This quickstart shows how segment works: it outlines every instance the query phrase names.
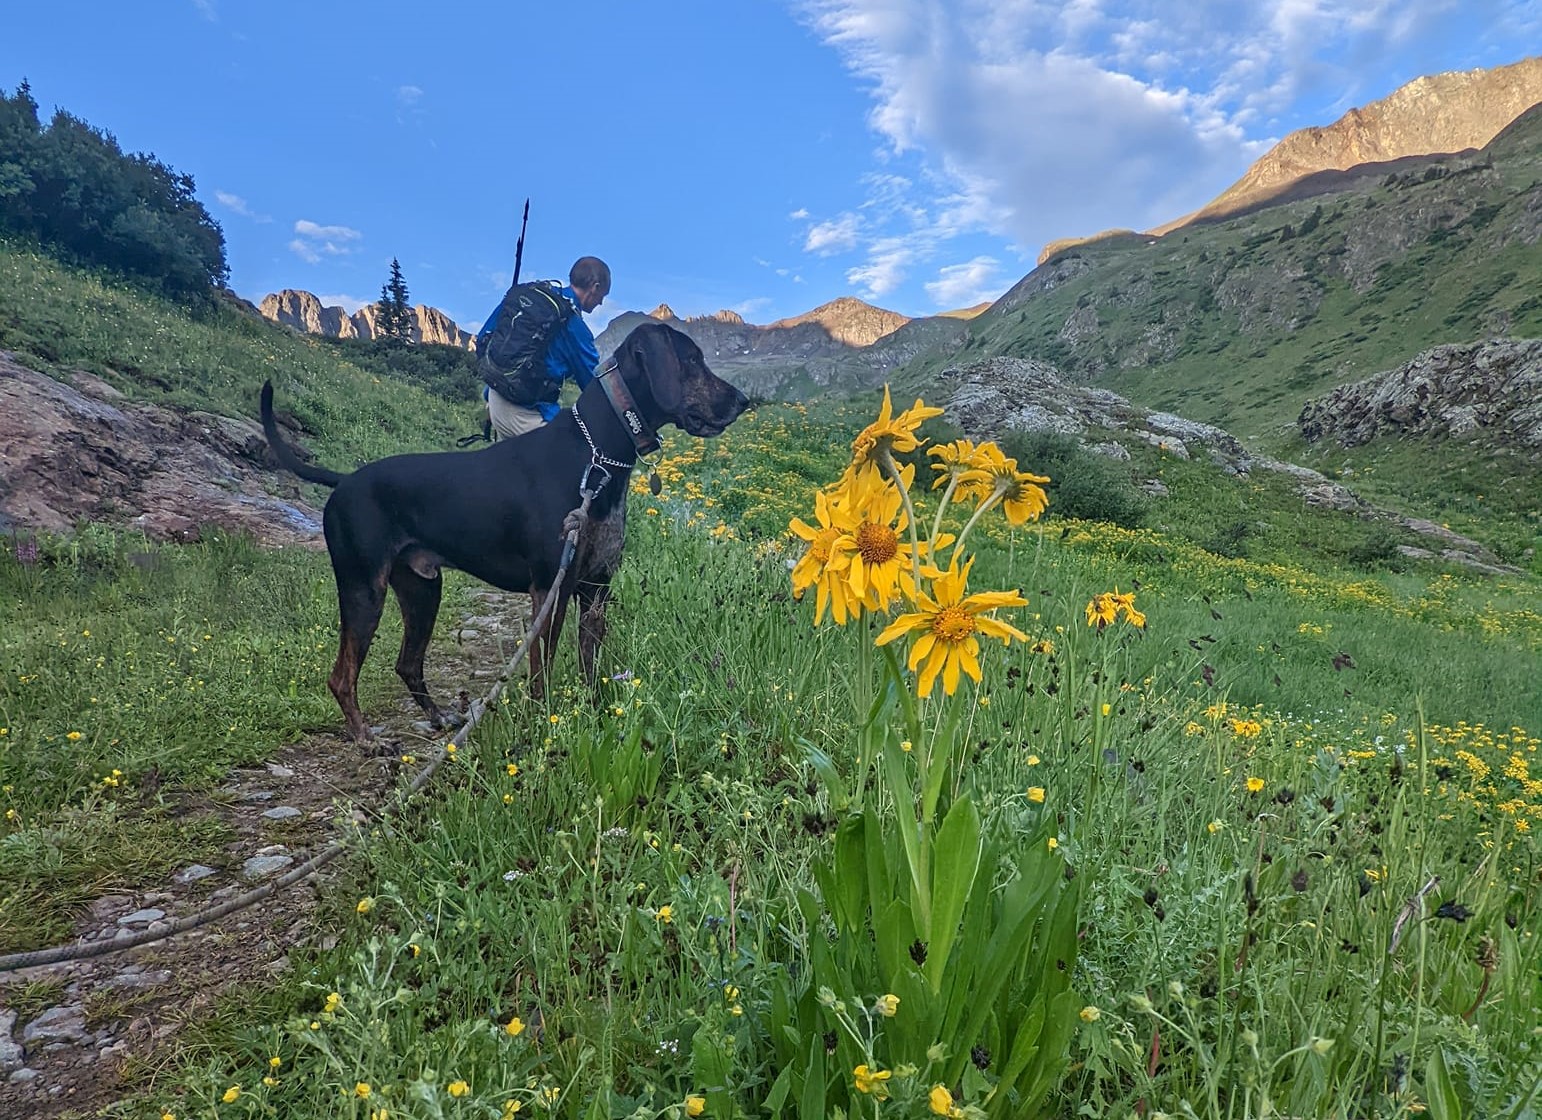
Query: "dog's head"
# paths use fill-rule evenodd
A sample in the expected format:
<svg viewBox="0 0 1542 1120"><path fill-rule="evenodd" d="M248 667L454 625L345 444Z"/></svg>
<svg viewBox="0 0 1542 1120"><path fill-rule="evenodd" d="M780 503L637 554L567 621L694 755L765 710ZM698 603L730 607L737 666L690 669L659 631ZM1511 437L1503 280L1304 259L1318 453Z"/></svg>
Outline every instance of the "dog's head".
<svg viewBox="0 0 1542 1120"><path fill-rule="evenodd" d="M656 428L671 422L692 435L704 437L717 436L742 413L749 403L747 398L732 385L715 375L707 366L699 346L686 335L664 324L644 324L630 332L615 353L628 386Z"/></svg>

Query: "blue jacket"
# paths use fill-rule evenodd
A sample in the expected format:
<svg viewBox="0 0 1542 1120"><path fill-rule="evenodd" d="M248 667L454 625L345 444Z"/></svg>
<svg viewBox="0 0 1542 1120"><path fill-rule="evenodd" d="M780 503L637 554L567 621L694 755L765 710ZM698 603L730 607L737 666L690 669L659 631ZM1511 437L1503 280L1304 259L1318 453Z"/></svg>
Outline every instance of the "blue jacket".
<svg viewBox="0 0 1542 1120"><path fill-rule="evenodd" d="M594 335L584 319L572 286L563 286L559 291L572 305L575 312L569 319L564 330L552 340L545 357L548 375L559 383L567 378L573 380L581 391L591 382L600 363L599 355ZM534 406L548 423L560 412L560 404L544 402ZM502 306L501 299L488 322L497 315ZM485 400L489 391L484 386L483 395Z"/></svg>

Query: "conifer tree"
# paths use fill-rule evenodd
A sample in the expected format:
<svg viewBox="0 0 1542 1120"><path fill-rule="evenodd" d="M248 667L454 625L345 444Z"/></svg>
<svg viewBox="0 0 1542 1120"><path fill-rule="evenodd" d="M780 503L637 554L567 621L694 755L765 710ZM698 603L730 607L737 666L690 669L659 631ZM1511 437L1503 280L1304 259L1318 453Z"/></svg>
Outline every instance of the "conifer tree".
<svg viewBox="0 0 1542 1120"><path fill-rule="evenodd" d="M381 297L377 304L377 323L381 338L405 342L410 340L413 317L408 301L408 292L398 259L392 259L390 280L382 287Z"/></svg>

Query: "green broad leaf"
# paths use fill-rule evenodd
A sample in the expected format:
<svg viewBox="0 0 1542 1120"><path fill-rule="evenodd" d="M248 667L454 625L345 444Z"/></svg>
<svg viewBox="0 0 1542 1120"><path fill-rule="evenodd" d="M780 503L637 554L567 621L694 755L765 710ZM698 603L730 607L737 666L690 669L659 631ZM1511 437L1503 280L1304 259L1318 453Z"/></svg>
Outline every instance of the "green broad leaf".
<svg viewBox="0 0 1542 1120"><path fill-rule="evenodd" d="M886 783L898 803L898 817L896 824L902 843L910 885L915 897L919 932L923 940L930 939L932 903L930 886L923 871L919 831L910 806L913 802L909 778L905 770L904 753L893 743L882 755Z"/></svg>
<svg viewBox="0 0 1542 1120"><path fill-rule="evenodd" d="M864 814L842 819L837 830L835 844L835 862L833 878L834 897L829 900L838 926L843 933L860 929L866 922L867 871L865 834L866 818Z"/></svg>
<svg viewBox="0 0 1542 1120"><path fill-rule="evenodd" d="M981 818L972 800L966 794L953 804L934 840L934 863L931 887L932 917L927 962L924 970L933 993L940 993L943 976L948 966L964 909L978 872L981 855Z"/></svg>
<svg viewBox="0 0 1542 1120"><path fill-rule="evenodd" d="M822 1038L816 1032L810 1040L800 1100L799 1120L824 1120L826 1100L824 1058L824 1046Z"/></svg>
<svg viewBox="0 0 1542 1120"><path fill-rule="evenodd" d="M1000 1068L997 1094L1003 1098L1028 1068L1039 1050L1039 1042L1045 1014L1045 1001L1042 995L1036 995L1025 1010L1021 1010L1007 1060ZM1006 1103L992 1100L992 1115L999 1115L996 1105Z"/></svg>
<svg viewBox="0 0 1542 1120"><path fill-rule="evenodd" d="M849 806L851 799L846 786L833 760L829 755L806 740L802 740L807 752L808 759L824 783L829 794L832 807L836 812L842 812Z"/></svg>
<svg viewBox="0 0 1542 1120"><path fill-rule="evenodd" d="M894 978L916 969L909 950L917 937L909 906L902 899L894 899L880 909L875 906L875 937L881 975L892 984Z"/></svg>
<svg viewBox="0 0 1542 1120"><path fill-rule="evenodd" d="M1437 1046L1431 1054L1426 1066L1425 1081L1425 1095L1431 1120L1460 1120L1463 1114L1460 1100L1446 1064L1443 1051Z"/></svg>
<svg viewBox="0 0 1542 1120"><path fill-rule="evenodd" d="M791 1091L792 1083L792 1069L789 1065L783 1069L773 1083L763 1103L764 1108L768 1111L773 1120L780 1120L782 1107Z"/></svg>

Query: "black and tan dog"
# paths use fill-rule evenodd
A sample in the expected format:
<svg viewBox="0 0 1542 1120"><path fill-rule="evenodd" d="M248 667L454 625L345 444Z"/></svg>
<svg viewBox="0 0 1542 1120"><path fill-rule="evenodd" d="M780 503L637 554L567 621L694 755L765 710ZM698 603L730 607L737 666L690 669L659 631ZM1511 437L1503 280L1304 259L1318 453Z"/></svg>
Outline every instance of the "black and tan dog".
<svg viewBox="0 0 1542 1120"><path fill-rule="evenodd" d="M708 370L699 347L685 335L663 324L646 324L627 335L605 372L584 390L576 405L539 429L480 451L402 455L372 462L347 475L306 464L282 440L273 411L271 382L261 390L263 428L279 464L304 479L335 488L324 511L324 529L339 596L341 646L328 683L356 740L370 734L357 702L356 682L380 619L387 589L395 591L405 628L395 669L418 704L441 726L450 722L426 690L422 664L442 599L441 567L458 568L502 589L532 594L532 616L553 589L563 550L564 518L580 504L580 482L590 465L598 462L609 476L592 502L588 523L543 635L532 635L529 688L538 699L570 597L577 595L580 607L580 657L585 676L593 684L596 648L604 634L609 583L621 561L628 482L639 449L656 443L652 433L668 422L702 438L720 434L747 406L746 396ZM590 489L604 476L594 472Z"/></svg>

